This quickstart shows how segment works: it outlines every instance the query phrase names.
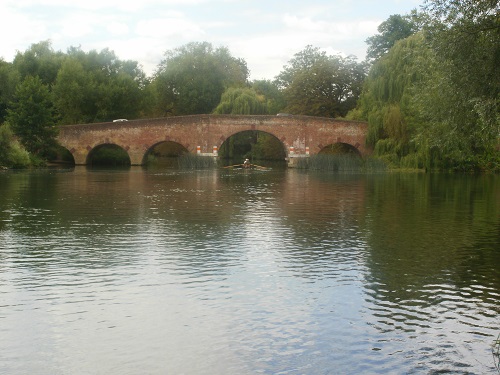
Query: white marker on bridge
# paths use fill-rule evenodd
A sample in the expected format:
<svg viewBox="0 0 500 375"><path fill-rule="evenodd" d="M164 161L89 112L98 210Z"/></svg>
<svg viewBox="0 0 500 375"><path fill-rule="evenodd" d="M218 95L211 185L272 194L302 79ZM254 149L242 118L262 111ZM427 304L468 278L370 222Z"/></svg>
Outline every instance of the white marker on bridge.
<svg viewBox="0 0 500 375"><path fill-rule="evenodd" d="M218 156L218 148L217 146L213 146L213 154L214 156Z"/></svg>
<svg viewBox="0 0 500 375"><path fill-rule="evenodd" d="M201 146L197 146L196 148L197 154L201 154Z"/></svg>
<svg viewBox="0 0 500 375"><path fill-rule="evenodd" d="M310 151L309 146L306 146L305 151L306 155L310 155Z"/></svg>

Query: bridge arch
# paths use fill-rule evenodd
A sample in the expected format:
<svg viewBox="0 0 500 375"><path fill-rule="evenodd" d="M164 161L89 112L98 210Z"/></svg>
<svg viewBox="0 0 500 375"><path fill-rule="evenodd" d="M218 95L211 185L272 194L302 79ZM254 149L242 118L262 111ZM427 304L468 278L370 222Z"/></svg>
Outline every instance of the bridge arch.
<svg viewBox="0 0 500 375"><path fill-rule="evenodd" d="M86 165L100 165L123 166L131 166L131 161L130 156L125 148L113 143L102 143L97 145L90 149L87 155L86 160Z"/></svg>
<svg viewBox="0 0 500 375"><path fill-rule="evenodd" d="M249 130L242 130L231 134L224 140L223 140L218 148L218 156L222 158L228 159L250 157L255 157L254 154L259 154L262 161L263 160L285 160L287 153L287 149L283 142L275 135L267 131L247 129Z"/></svg>
<svg viewBox="0 0 500 375"><path fill-rule="evenodd" d="M74 167L75 163L75 160L73 155L69 149L61 145L58 145L55 150L55 154L51 158L50 162L58 164L73 165Z"/></svg>
<svg viewBox="0 0 500 375"><path fill-rule="evenodd" d="M350 121L308 116L232 115L191 115L125 121L61 126L58 138L60 144L72 152L76 165L86 165L88 152L103 142L118 145L127 151L132 165L142 165L146 154L150 148L162 141L174 141L184 146L189 152L209 156L216 156L216 151L231 135L244 131L251 130L261 131L273 135L284 145L289 163L293 164L294 159L319 153L324 146L335 143L343 143L353 145L363 157L373 152L366 145L366 139L368 124L364 122Z"/></svg>
<svg viewBox="0 0 500 375"><path fill-rule="evenodd" d="M338 142L325 146L317 153L320 154L333 154L338 155L338 154L354 156L359 157L361 158L362 156L358 149L355 146L348 143Z"/></svg>
<svg viewBox="0 0 500 375"><path fill-rule="evenodd" d="M161 164L163 159L177 157L190 152L185 146L180 143L174 141L168 140L162 140L149 147L145 152L143 158L142 164L145 165L152 162L154 163L157 162Z"/></svg>

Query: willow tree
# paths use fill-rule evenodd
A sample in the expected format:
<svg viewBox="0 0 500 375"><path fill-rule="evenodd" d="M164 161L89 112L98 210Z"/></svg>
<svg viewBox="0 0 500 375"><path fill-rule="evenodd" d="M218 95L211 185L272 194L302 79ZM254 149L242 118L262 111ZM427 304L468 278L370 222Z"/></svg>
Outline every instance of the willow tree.
<svg viewBox="0 0 500 375"><path fill-rule="evenodd" d="M244 115L261 114L267 114L266 98L262 95L258 95L256 91L250 88L240 88L230 87L223 94L220 102L213 112L216 114L240 114Z"/></svg>
<svg viewBox="0 0 500 375"><path fill-rule="evenodd" d="M500 45L500 20L498 16L500 9L497 1L483 0L465 2L456 0L427 0L423 9L425 13L420 17L422 31L398 42L372 66L357 109L351 116L369 120L367 143L375 148L375 153L398 166L422 167L455 170L500 170L500 155L498 151L500 128Z"/></svg>
<svg viewBox="0 0 500 375"><path fill-rule="evenodd" d="M424 121L429 124L430 130L441 129L438 133L434 132L430 138L443 152L444 161L447 167L457 169L500 169L500 154L497 149L500 141L500 7L499 1L485 0L468 1L448 0L426 0L424 9L430 17L425 29L428 44L434 53L433 69L423 70L427 77L427 84L421 86L416 97Z"/></svg>
<svg viewBox="0 0 500 375"><path fill-rule="evenodd" d="M251 82L251 88L255 90L258 95L264 96L266 100L267 112L270 114L276 114L283 111L286 105L286 101L283 93L276 84L276 83L270 80L255 80Z"/></svg>
<svg viewBox="0 0 500 375"><path fill-rule="evenodd" d="M422 167L429 166L429 161L425 146L415 143L415 137L419 130L419 125L415 120L415 116L412 99L415 93L414 85L422 80L420 65L429 59L430 52L425 43L424 37L421 32L399 41L390 49L388 53L374 63L366 80L358 106L357 118L368 120L369 125L367 139L367 144L375 149L375 154L396 166Z"/></svg>

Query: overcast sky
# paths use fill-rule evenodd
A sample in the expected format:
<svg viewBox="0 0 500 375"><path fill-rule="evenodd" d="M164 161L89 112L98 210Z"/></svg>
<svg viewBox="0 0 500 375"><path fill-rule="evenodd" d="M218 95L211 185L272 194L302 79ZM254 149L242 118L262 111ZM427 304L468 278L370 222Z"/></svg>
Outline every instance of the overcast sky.
<svg viewBox="0 0 500 375"><path fill-rule="evenodd" d="M0 0L0 34L2 38L0 45L0 57L11 63L17 51L25 52L31 44L50 39L53 49L65 52L69 46L79 46L85 51L109 48L122 60L134 60L139 62L148 75L152 73L160 61L163 53L190 42L210 42L214 47L227 46L234 57L242 58L246 61L251 73L251 79L273 79L294 55L309 44L320 48L330 54L355 55L359 61L364 60L366 51L366 38L375 34L379 24L393 14L406 14L415 8L419 8L423 0L255 0L10 0Z"/></svg>

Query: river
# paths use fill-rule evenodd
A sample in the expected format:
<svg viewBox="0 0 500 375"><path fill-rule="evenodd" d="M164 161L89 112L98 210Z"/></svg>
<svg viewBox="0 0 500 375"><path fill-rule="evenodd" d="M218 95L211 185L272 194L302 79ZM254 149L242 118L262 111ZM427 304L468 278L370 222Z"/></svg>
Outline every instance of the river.
<svg viewBox="0 0 500 375"><path fill-rule="evenodd" d="M80 168L22 172L0 172L0 374L308 374L497 373L492 346L500 332L500 176L392 173L367 175L302 172L298 170L242 171L222 170L199 171L147 170L137 167L121 170L98 170Z"/></svg>

